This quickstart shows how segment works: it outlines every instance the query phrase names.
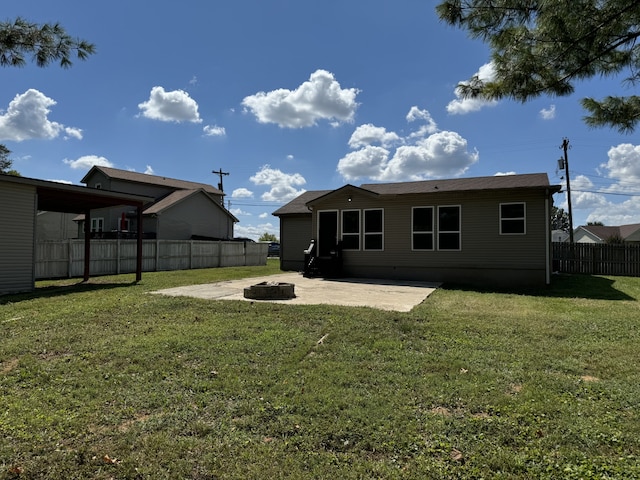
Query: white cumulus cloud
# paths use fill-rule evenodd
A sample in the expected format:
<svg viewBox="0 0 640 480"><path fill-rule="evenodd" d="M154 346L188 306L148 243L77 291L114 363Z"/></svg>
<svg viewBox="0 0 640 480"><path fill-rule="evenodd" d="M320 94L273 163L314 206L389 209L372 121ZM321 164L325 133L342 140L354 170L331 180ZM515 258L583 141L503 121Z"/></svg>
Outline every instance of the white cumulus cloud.
<svg viewBox="0 0 640 480"><path fill-rule="evenodd" d="M487 100L479 98L463 98L459 88L457 86L454 92L456 99L451 101L447 106L447 111L451 114L465 114L477 111L485 107L495 106L498 102L494 100ZM489 63L482 65L478 71L473 75L482 81L492 81L495 77L495 68L493 63L489 61ZM467 81L459 83L466 84Z"/></svg>
<svg viewBox="0 0 640 480"><path fill-rule="evenodd" d="M282 202L287 202L307 191L303 189L297 190L296 187L306 184L306 181L303 176L297 173L293 174L287 174L277 169L273 169L268 165L264 165L256 174L249 178L255 185L266 185L271 189L260 196L263 201Z"/></svg>
<svg viewBox="0 0 640 480"><path fill-rule="evenodd" d="M357 128L348 143L353 150L338 161L337 170L345 180L350 181L366 178L377 181L405 181L420 180L436 177L457 176L463 174L470 166L478 161L479 155L477 151L469 151L467 141L456 132L446 131L438 131L436 125L428 111L412 107L406 118L409 123L420 120L424 123L404 138L383 128L364 125ZM393 142L401 144L393 151L389 148ZM382 146L370 145L379 142Z"/></svg>
<svg viewBox="0 0 640 480"><path fill-rule="evenodd" d="M320 120L327 120L335 123L352 122L358 105L355 99L360 90L353 88L343 89L335 78L333 74L325 70L319 69L310 75L309 80L303 83L294 90L282 88L268 92L259 92L243 99L242 104L246 110L252 112L260 123L275 123L281 127L298 128L313 126Z"/></svg>
<svg viewBox="0 0 640 480"><path fill-rule="evenodd" d="M542 119L547 120L551 120L555 118L556 114L556 107L553 103L548 109L543 108L539 112Z"/></svg>
<svg viewBox="0 0 640 480"><path fill-rule="evenodd" d="M202 122L198 112L198 105L196 101L190 97L188 93L182 90L166 91L160 86L156 86L151 89L149 100L138 105L142 116L156 120L179 123L185 121L196 123Z"/></svg>
<svg viewBox="0 0 640 480"><path fill-rule="evenodd" d="M51 111L50 107L56 105L56 101L48 97L36 89L28 89L25 93L16 95L9 105L5 113L0 116L0 141L9 140L18 142L31 139L52 139L65 134L65 138L72 137L78 139L82 138L82 130L72 127L67 127L57 122L49 121L48 116Z"/></svg>
<svg viewBox="0 0 640 480"><path fill-rule="evenodd" d="M204 136L217 137L222 137L226 136L226 128L215 125L207 125L203 127Z"/></svg>
<svg viewBox="0 0 640 480"><path fill-rule="evenodd" d="M245 188L238 188L233 190L231 197L234 198L253 198L253 192Z"/></svg>
<svg viewBox="0 0 640 480"><path fill-rule="evenodd" d="M64 159L63 162L68 165L73 169L79 169L88 170L94 166L101 166L113 168L114 164L104 157L93 155L86 155L79 158L75 160Z"/></svg>
<svg viewBox="0 0 640 480"><path fill-rule="evenodd" d="M377 143L384 147L388 146L400 141L400 137L394 132L387 132L384 127L377 127L372 124L365 124L356 128L351 137L348 143L351 148L356 148L370 145Z"/></svg>

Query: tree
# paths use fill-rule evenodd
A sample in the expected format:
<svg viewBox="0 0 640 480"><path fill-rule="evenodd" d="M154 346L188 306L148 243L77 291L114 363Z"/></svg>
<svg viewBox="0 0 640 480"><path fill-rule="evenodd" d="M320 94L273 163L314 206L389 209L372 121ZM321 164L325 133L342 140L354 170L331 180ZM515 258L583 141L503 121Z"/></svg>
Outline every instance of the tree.
<svg viewBox="0 0 640 480"><path fill-rule="evenodd" d="M263 233L259 239L260 242L277 242L277 237L273 234L266 232L264 233Z"/></svg>
<svg viewBox="0 0 640 480"><path fill-rule="evenodd" d="M19 176L21 175L15 170L11 169L13 162L9 157L9 154L12 152L5 146L0 143L0 173L12 175Z"/></svg>
<svg viewBox="0 0 640 480"><path fill-rule="evenodd" d="M561 230L566 232L570 232L570 223L568 214L562 208L552 207L551 219L552 229L555 230Z"/></svg>
<svg viewBox="0 0 640 480"><path fill-rule="evenodd" d="M587 226L604 226L603 222L599 221L589 221L588 223L587 221Z"/></svg>
<svg viewBox="0 0 640 480"><path fill-rule="evenodd" d="M57 60L63 68L68 68L73 64L71 59L74 54L79 60L84 60L91 54L95 53L95 46L83 40L71 38L58 23L53 24L49 23L40 25L28 22L19 17L12 22L0 22L0 66L22 67L26 64L25 55L30 55L38 67L44 67ZM10 169L14 161L9 159L10 150L4 145L0 144L0 173L19 175L18 171Z"/></svg>
<svg viewBox="0 0 640 480"><path fill-rule="evenodd" d="M71 58L75 55L80 60L84 60L90 55L95 53L95 46L87 41L73 38L58 23L34 24L19 17L11 22L0 22L0 66L22 67L26 64L25 55L30 55L38 67L44 67L55 61L59 61L61 67L68 68L73 64Z"/></svg>
<svg viewBox="0 0 640 480"><path fill-rule="evenodd" d="M510 98L524 102L544 94L563 96L573 93L575 82L597 76L609 76L624 74L626 83L634 84L640 80L640 49L636 43L640 33L640 2L635 0L445 0L436 7L437 14L447 23L467 30L473 38L479 38L490 46L495 73L494 78L484 81L477 76L458 85L459 91L464 97L491 99ZM601 100L586 98L580 101L589 114L583 118L586 124L593 127L608 126L627 133L632 132L640 120L640 97L633 95L627 97L609 96Z"/></svg>

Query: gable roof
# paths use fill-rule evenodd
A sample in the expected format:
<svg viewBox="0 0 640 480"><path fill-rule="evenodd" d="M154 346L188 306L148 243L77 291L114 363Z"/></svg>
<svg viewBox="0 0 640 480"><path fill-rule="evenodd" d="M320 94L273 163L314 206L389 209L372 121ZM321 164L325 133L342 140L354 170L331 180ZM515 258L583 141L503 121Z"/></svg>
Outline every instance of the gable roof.
<svg viewBox="0 0 640 480"><path fill-rule="evenodd" d="M310 214L310 211L307 207L307 203L327 194L334 190L318 190L316 191L307 191L295 198L272 213L272 215L277 216L291 214Z"/></svg>
<svg viewBox="0 0 640 480"><path fill-rule="evenodd" d="M598 240L605 241L609 238L617 236L623 239L627 238L639 230L640 230L640 224L626 224L628 225L612 226L593 225L579 226L577 230L581 229L595 237Z"/></svg>
<svg viewBox="0 0 640 480"><path fill-rule="evenodd" d="M272 213L275 216L291 214L310 214L307 204L311 203L319 198L347 188L363 190L370 194L379 195L396 195L471 191L527 188L542 189L549 189L550 193L555 193L561 190L561 185L550 185L546 173L527 174L447 179L389 183L369 184L362 184L359 188L348 184L335 190L328 190L308 191L302 194Z"/></svg>
<svg viewBox="0 0 640 480"><path fill-rule="evenodd" d="M190 190L179 190L175 191L153 203L152 205L146 208L143 212L144 215L158 214L171 208L191 196L198 193L204 194L210 201L226 214L235 222L239 222L239 220L225 208L221 205L219 201L214 198L207 192L203 189L194 189Z"/></svg>
<svg viewBox="0 0 640 480"><path fill-rule="evenodd" d="M107 167L101 166L93 166L89 172L85 175L81 181L83 183L87 183L91 175L96 171L100 171L109 178L136 183L148 184L179 189L185 189L190 190L201 189L213 194L220 195L226 195L222 191L208 184L188 181L135 172Z"/></svg>

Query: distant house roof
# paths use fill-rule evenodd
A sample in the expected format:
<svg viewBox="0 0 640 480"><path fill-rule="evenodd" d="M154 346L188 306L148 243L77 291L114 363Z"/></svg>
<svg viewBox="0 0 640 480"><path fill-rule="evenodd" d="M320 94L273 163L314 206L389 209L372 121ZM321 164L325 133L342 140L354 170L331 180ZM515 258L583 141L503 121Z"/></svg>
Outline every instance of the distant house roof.
<svg viewBox="0 0 640 480"><path fill-rule="evenodd" d="M87 183L88 179L95 170L99 171L110 178L137 183L149 184L156 185L178 189L194 190L198 189L202 189L210 193L218 195L226 195L222 191L208 184L188 181L141 173L101 166L93 166L89 172L84 177L80 182Z"/></svg>
<svg viewBox="0 0 640 480"><path fill-rule="evenodd" d="M219 207L221 210L232 218L235 223L240 221L219 203L216 199L210 196L209 193L202 189L194 189L192 190L177 190L162 198L157 201L143 211L144 215L158 214L174 206L194 194L201 193L205 195L210 199L212 203Z"/></svg>
<svg viewBox="0 0 640 480"><path fill-rule="evenodd" d="M640 224L626 224L628 225L612 226L593 225L579 226L576 230L583 230L594 237L595 239L603 242L612 237L619 237L625 240L630 236L640 230Z"/></svg>
<svg viewBox="0 0 640 480"><path fill-rule="evenodd" d="M336 190L329 190L307 191L287 204L281 207L272 214L276 216L291 214L310 213L307 205L325 195L329 195L342 189L349 188L361 189L378 195L396 195L453 192L529 188L549 189L552 194L561 191L561 185L550 185L547 174L543 173L527 174L447 179L375 184L363 184L359 187L348 185Z"/></svg>

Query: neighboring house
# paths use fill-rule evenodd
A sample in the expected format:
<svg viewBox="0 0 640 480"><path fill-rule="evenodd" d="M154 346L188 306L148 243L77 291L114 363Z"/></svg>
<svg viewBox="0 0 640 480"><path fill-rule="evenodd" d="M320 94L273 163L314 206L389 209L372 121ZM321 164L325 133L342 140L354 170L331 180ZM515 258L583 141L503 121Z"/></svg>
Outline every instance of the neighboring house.
<svg viewBox="0 0 640 480"><path fill-rule="evenodd" d="M550 185L546 174L532 174L378 184L346 185L335 190L307 192L272 213L280 218L281 268L285 270L302 270L305 266L305 250L314 239L316 255L323 258L335 251L339 241L341 246L342 273L348 276L378 278L413 279L487 285L542 285L550 283L551 267L551 219L552 195L562 188L558 185Z"/></svg>
<svg viewBox="0 0 640 480"><path fill-rule="evenodd" d="M150 238L179 240L198 239L225 240L233 238L234 223L239 220L224 207L224 193L211 185L98 166L94 166L81 181L90 188L137 194L155 198L154 202L144 207L143 214L143 228L145 237ZM111 208L91 213L91 231L106 236L136 232L138 228L133 212L125 208ZM85 219L81 216L75 219L83 223Z"/></svg>
<svg viewBox="0 0 640 480"><path fill-rule="evenodd" d="M118 205L127 205L137 211L153 199L144 196L110 192L36 179L0 174L0 224L2 228L0 236L0 294L13 293L33 290L35 283L35 254L38 223L36 219L38 211L91 214L94 209ZM85 237L85 280L89 276L90 240ZM137 255L136 279L141 279L141 257ZM137 240L141 252L142 237Z"/></svg>
<svg viewBox="0 0 640 480"><path fill-rule="evenodd" d="M78 215L71 213L44 211L39 211L37 214L36 240L41 241L58 241L78 238L82 237L82 233L79 232L78 223L73 219Z"/></svg>
<svg viewBox="0 0 640 480"><path fill-rule="evenodd" d="M569 233L563 230L552 230L552 242L568 242L570 237Z"/></svg>
<svg viewBox="0 0 640 480"><path fill-rule="evenodd" d="M577 227L574 231L574 243L606 243L611 239L620 239L625 243L640 243L640 224L626 224L628 225L613 226L591 225Z"/></svg>

